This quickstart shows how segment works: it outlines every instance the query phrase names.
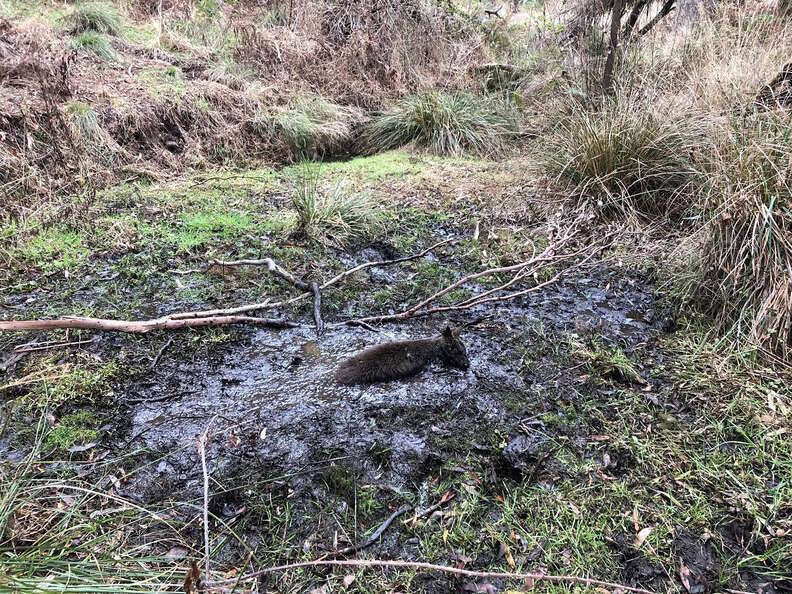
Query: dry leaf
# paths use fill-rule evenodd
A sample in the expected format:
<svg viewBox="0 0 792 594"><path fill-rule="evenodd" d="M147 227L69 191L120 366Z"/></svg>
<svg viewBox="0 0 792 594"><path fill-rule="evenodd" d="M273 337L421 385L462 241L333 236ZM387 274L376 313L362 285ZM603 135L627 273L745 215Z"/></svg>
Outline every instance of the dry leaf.
<svg viewBox="0 0 792 594"><path fill-rule="evenodd" d="M700 583L689 568L685 565L684 561L680 558L680 569L679 567L680 578L686 590L691 594L700 594L706 590L706 586Z"/></svg>
<svg viewBox="0 0 792 594"><path fill-rule="evenodd" d="M343 584L345 587L349 587L355 580L356 578L355 574L349 574L343 577Z"/></svg>
<svg viewBox="0 0 792 594"><path fill-rule="evenodd" d="M640 549L649 535L650 535L653 530L653 527L646 527L641 529L636 536L633 544L636 549Z"/></svg>
<svg viewBox="0 0 792 594"><path fill-rule="evenodd" d="M500 552L500 556L505 558L506 562L512 570L516 565L512 554L508 545L503 542L499 542Z"/></svg>

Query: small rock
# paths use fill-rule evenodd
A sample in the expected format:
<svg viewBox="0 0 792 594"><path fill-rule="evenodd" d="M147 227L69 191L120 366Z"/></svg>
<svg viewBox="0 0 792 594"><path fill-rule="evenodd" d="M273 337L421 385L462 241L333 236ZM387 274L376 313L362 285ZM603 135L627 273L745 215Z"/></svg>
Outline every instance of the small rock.
<svg viewBox="0 0 792 594"><path fill-rule="evenodd" d="M501 453L501 465L506 473L516 478L523 478L531 475L536 467L541 461L548 446L548 439L539 435L527 435L521 434L512 438Z"/></svg>

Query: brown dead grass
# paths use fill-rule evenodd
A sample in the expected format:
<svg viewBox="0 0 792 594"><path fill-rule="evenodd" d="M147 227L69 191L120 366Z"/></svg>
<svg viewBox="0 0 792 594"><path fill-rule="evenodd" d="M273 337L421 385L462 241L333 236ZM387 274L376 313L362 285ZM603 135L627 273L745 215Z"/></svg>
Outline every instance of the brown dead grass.
<svg viewBox="0 0 792 594"><path fill-rule="evenodd" d="M286 2L222 4L222 13L207 18L193 3L168 0L162 3L163 34L142 44L123 34L109 40L120 59L106 62L91 54L72 52L64 25L50 25L42 18L0 22L0 191L11 211L23 210L42 196L80 192L108 183L135 170L155 172L163 178L194 166L288 161L282 145L258 125L263 114L273 114L302 93L318 94L341 106L378 107L395 96L427 86L465 86L469 62L478 55L475 33L463 18L416 0L297 0ZM64 116L69 101L87 105L95 112L108 150L86 150ZM125 10L126 24L159 26L158 3L140 0ZM290 5L291 15L283 12Z"/></svg>

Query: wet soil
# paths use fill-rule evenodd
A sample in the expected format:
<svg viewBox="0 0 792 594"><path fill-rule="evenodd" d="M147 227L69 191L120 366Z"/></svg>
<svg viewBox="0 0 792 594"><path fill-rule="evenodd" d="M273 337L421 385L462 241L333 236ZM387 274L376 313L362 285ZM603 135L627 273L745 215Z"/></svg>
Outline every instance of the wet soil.
<svg viewBox="0 0 792 594"><path fill-rule="evenodd" d="M212 436L207 453L208 470L212 478L210 511L226 521L249 518L238 531L251 550L269 542L271 525L251 508L251 500L267 495L289 503L298 519L288 526L294 542L317 554L335 548L336 527L325 519L315 521L322 506L343 514L355 505L355 521L373 527L405 500L419 508L433 502L425 498L439 474L456 472L453 466L471 455L484 462L488 479L551 484L569 472L556 456L565 447L614 477L628 476L638 463L632 451L590 442L591 433L598 432L597 419L568 413L584 400L606 398L616 384L644 392L656 406L685 414L670 389L650 372L665 359L657 339L672 328L671 320L656 296L652 279L634 271L602 265L573 275L519 301L460 312L450 319L414 320L403 324L382 326L377 333L358 327L334 326L319 338L311 326L286 330L234 329L232 340L193 349L181 344L186 334L171 333L172 342L152 369L116 379L117 400L100 444L88 454L77 451L73 457L119 458L130 471L114 487L120 496L147 506L178 504L170 511L189 523L202 497L203 477L196 445L200 434L209 426ZM472 366L465 373L435 364L411 379L366 386L341 386L331 377L336 366L348 356L376 343L438 334L447 323L473 323L462 332ZM672 546L691 572L690 583L703 592L718 580L719 558L695 536L680 528ZM611 544L619 551L624 581L666 590L668 571L633 548L631 535L615 534ZM608 344L619 348L636 364L640 379L597 378L575 348ZM88 349L98 358L145 359L140 339L121 335L102 335ZM394 527L371 550L377 555L420 560L423 554L416 539ZM405 271L373 268L366 279L374 289L404 280ZM357 509L359 485L373 488L373 503L368 513ZM218 556L231 562L244 556L243 547L229 542ZM468 561L469 568L486 568L499 556L496 550ZM431 593L453 591L452 581L434 580L420 586ZM376 245L343 265L387 256ZM4 458L20 455L8 437L0 445ZM349 314L361 305L351 302L342 308ZM547 424L546 414L555 415L556 422ZM619 415L619 410L604 410L605 415ZM80 474L90 476L90 464Z"/></svg>
<svg viewBox="0 0 792 594"><path fill-rule="evenodd" d="M241 466L255 466L263 476L277 477L342 454L363 481L381 481L397 488L419 480L461 446L496 451L496 439L525 416L542 411L542 394L550 386L563 390L563 361L554 361L549 348L569 332L587 334L620 343L627 349L636 348L663 324L654 310L651 284L622 278L617 273L599 271L596 277L574 278L523 301L488 310L470 311L465 317L472 320L484 315L488 319L463 333L472 365L466 373L434 365L411 379L366 386L340 386L331 376L339 361L364 348L378 343L439 333L446 321L436 320L383 327L378 334L361 328L336 327L318 339L312 327L280 331L250 331L243 341L220 346L187 362L167 353L151 375L125 388L125 417L116 444L162 454L158 464L136 474L126 485L127 495L145 502L165 496L194 496L200 489L195 442L211 421L213 431L224 435L213 441L209 455L213 474L221 477L235 474ZM291 489L310 488L313 477L304 474L291 481ZM538 357L530 371L526 371L525 356Z"/></svg>

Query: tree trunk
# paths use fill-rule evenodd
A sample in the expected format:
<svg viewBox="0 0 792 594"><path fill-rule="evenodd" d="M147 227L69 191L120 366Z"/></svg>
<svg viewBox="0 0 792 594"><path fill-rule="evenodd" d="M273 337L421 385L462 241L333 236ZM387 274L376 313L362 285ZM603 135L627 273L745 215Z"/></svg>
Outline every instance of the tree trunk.
<svg viewBox="0 0 792 594"><path fill-rule="evenodd" d="M608 53L604 70L602 83L604 95L614 95L614 87L613 74L619 42L619 35L621 19L624 9L624 0L614 0L610 30L609 46Z"/></svg>

